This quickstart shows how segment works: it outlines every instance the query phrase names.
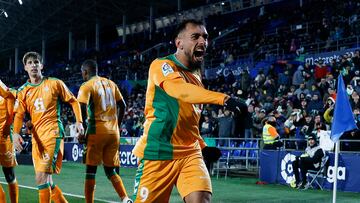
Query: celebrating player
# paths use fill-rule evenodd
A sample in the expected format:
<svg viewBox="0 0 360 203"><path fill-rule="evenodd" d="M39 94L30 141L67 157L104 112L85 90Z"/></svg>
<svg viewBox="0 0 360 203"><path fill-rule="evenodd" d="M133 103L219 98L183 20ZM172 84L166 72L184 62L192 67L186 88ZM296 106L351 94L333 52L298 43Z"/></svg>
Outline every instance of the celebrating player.
<svg viewBox="0 0 360 203"><path fill-rule="evenodd" d="M247 111L246 105L222 93L215 92L204 89L201 79L200 69L203 62L208 42L208 34L205 27L201 22L194 20L186 20L180 24L175 33L175 44L177 49L176 53L163 58L154 60L150 66L146 96L145 112L146 118L144 125L144 133L137 143L133 151L140 159L135 182L135 202L168 202L173 186L176 185L178 191L185 202L210 202L212 190L211 181L200 150L207 146L200 135L198 126L202 108L202 104L211 104L224 105L230 110L238 112Z"/></svg>
<svg viewBox="0 0 360 203"><path fill-rule="evenodd" d="M132 202L128 197L122 181L119 175L115 172L115 168L120 166L119 155L118 151L120 143L120 137L119 128L124 115L125 103L117 85L111 80L98 76L98 67L96 61L92 60L87 60L82 64L81 71L85 83L81 85L78 95L78 100L81 106L83 117L88 119L84 124L86 127L86 135L79 135L79 141L85 143L86 147L84 147L85 151L84 159L86 166L85 195L86 202L90 203L94 202L95 182L95 177L98 165L103 164L106 175L113 185L114 188L124 203L130 203Z"/></svg>
<svg viewBox="0 0 360 203"><path fill-rule="evenodd" d="M17 164L16 160L15 151L13 146L11 137L10 132L10 126L12 122L13 118L13 109L16 95L16 91L9 89L0 79L0 163L5 176L5 178L8 184L10 200L13 203L18 202L18 186L17 181L15 175L14 168ZM5 194L0 184L0 202L5 202Z"/></svg>
<svg viewBox="0 0 360 203"><path fill-rule="evenodd" d="M62 81L56 78L44 77L41 72L43 68L42 59L39 53L33 52L27 52L23 58L24 67L30 79L22 86L18 90L18 94L16 103L14 109L15 113L14 124L14 135L13 133L14 146L18 151L22 150L22 145L23 140L19 134L23 121L24 116L27 111L30 114L32 126L32 156L34 164L36 179L39 191L39 202L49 203L51 199L55 202L67 202L59 187L52 183L52 174L56 174L60 173L62 162L64 143L63 145L64 128L60 118L61 116L60 101L67 102L72 106L76 119L76 128L78 133L83 134L84 132L82 124L82 120L80 106L77 100Z"/></svg>

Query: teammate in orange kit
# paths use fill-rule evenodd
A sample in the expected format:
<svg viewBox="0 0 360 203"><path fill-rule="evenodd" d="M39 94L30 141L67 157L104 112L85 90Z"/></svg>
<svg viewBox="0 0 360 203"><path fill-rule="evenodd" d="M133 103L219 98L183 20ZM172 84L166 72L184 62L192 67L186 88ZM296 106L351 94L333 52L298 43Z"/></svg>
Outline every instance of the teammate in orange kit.
<svg viewBox="0 0 360 203"><path fill-rule="evenodd" d="M115 83L108 79L98 76L98 66L95 60L87 60L82 63L81 69L82 75L85 82L81 85L78 95L78 100L81 106L83 118L87 118L87 122L83 123L86 127L86 135L79 135L79 141L85 143L86 147L84 147L84 162L86 165L85 194L86 202L90 203L94 202L95 182L95 177L98 165L104 164L104 170L106 175L113 185L114 188L124 203L133 203L128 197L126 190L120 177L115 171L115 168L120 166L119 153L118 153L120 142L120 134L119 130L124 113L125 107L125 103L119 89Z"/></svg>
<svg viewBox="0 0 360 203"><path fill-rule="evenodd" d="M6 181L7 181L9 190L10 202L14 203L18 202L18 186L17 181L15 176L14 167L17 165L15 151L12 142L10 128L13 118L13 109L15 101L16 95L16 91L9 89L0 79L0 164L4 173ZM5 194L0 184L0 202L5 202Z"/></svg>
<svg viewBox="0 0 360 203"><path fill-rule="evenodd" d="M212 191L211 180L204 162L201 151L206 145L199 132L199 121L202 109L202 104L211 104L224 105L230 110L240 113L247 110L246 104L236 100L222 93L206 90L202 85L200 71L208 43L208 34L202 22L194 20L186 20L179 25L175 33L175 43L177 50L175 54L154 60L150 66L146 95L144 133L135 146L133 152L140 160L136 176L134 194L136 202L168 202L173 186L176 185L178 191L185 202L210 202Z"/></svg>
<svg viewBox="0 0 360 203"><path fill-rule="evenodd" d="M78 133L83 134L84 130L82 124L81 112L79 103L64 83L60 80L55 78L45 77L42 74L43 65L41 55L35 52L27 52L23 58L24 67L30 79L22 86L18 90L17 100L14 109L15 113L14 122L14 132L13 136L14 146L18 151L22 150L22 145L23 140L19 134L25 113L29 112L33 126L32 131L32 156L34 164L36 179L39 191L39 202L44 202L48 203L52 200L55 202L67 202L59 187L52 183L52 174L56 174L60 173L62 161L64 145L63 141L64 133L64 128L60 118L61 114L60 103L61 101L69 103L72 107L76 118L76 127Z"/></svg>

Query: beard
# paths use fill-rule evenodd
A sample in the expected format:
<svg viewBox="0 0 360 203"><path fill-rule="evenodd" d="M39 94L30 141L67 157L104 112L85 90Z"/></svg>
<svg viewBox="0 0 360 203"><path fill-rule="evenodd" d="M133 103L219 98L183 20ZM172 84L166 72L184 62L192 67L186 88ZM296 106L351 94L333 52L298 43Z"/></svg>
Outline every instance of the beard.
<svg viewBox="0 0 360 203"><path fill-rule="evenodd" d="M184 53L189 62L189 67L186 68L188 68L192 71L200 70L201 69L203 65L203 61L194 60L197 58L194 55L194 53L192 53L185 51Z"/></svg>

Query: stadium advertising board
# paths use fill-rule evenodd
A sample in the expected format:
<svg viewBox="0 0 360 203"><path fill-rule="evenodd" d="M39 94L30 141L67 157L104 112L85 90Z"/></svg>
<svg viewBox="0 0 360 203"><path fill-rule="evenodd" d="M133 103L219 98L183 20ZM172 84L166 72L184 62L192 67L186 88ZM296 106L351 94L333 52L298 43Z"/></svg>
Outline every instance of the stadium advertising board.
<svg viewBox="0 0 360 203"><path fill-rule="evenodd" d="M351 49L347 49L339 51L319 53L320 54L311 54L305 55L304 60L296 63L308 63L311 65L315 65L321 58L324 62L324 63L328 64L330 63L332 59L334 59L338 60L339 57L345 55L343 54L347 54L353 57L354 53L357 48L353 48ZM205 69L205 78L210 79L215 79L218 75L222 75L226 78L231 72L236 78L240 77L240 76L243 71L243 69L249 66L248 63L241 64L241 63L237 65L224 65L224 64L215 68L213 68ZM252 78L255 78L258 72L258 68L260 67L265 70L267 70L271 63L272 62L267 62L263 61L256 64L254 68L249 68L249 71ZM293 63L296 61L288 61L288 63Z"/></svg>
<svg viewBox="0 0 360 203"><path fill-rule="evenodd" d="M303 152L295 152L265 150L261 152L260 159L261 166L260 169L260 180L270 183L290 184L290 182L294 180L294 175L292 166L292 162L295 160L295 156L299 155ZM360 154L356 153L347 153L341 154L340 152L339 156L338 179L338 189L342 191L360 192L360 178L359 174L360 168ZM332 152L329 156L329 166L327 169L327 177L324 183L324 188L331 190L332 188L335 176L334 159L334 155Z"/></svg>
<svg viewBox="0 0 360 203"><path fill-rule="evenodd" d="M322 59L324 62L324 63L328 64L330 63L332 59L336 59L336 60L341 56L345 54L351 55L351 57L353 56L356 49L354 48L352 49L348 49L340 51L330 52L326 52L318 54L308 55L304 58L305 62L311 65L313 65L318 62L318 61Z"/></svg>
<svg viewBox="0 0 360 203"><path fill-rule="evenodd" d="M65 143L64 150L64 158L68 161L78 162L82 162L83 158L83 146L82 144L74 143ZM120 158L121 166L126 167L137 167L138 160L137 158L132 152L134 145L121 145L119 154Z"/></svg>

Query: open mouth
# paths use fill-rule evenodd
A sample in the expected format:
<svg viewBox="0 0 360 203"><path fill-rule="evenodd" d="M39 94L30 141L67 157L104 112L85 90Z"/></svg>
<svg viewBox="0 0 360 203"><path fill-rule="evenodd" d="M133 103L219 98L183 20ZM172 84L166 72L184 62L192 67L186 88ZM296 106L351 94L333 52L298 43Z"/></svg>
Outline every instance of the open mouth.
<svg viewBox="0 0 360 203"><path fill-rule="evenodd" d="M195 50L193 54L195 58L196 61L203 61L205 55L205 51L202 49L197 49L199 50Z"/></svg>

